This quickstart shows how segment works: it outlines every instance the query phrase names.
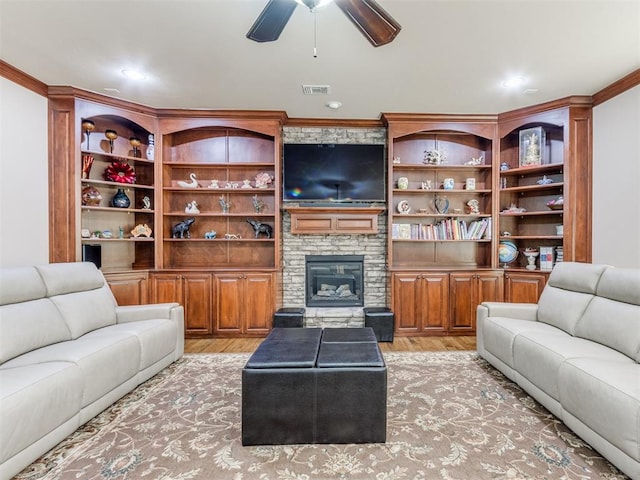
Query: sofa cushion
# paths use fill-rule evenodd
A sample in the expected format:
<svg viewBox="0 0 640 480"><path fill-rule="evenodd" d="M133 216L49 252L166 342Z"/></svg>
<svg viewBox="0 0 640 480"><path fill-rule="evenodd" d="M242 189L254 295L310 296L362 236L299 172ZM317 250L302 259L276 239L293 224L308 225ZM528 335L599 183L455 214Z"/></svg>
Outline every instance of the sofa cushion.
<svg viewBox="0 0 640 480"><path fill-rule="evenodd" d="M155 319L151 320L137 321L105 327L95 331L94 336L106 335L110 335L114 332L127 332L135 336L140 345L140 361L139 370L141 371L161 360L174 351L176 347L176 336L184 333L178 332L176 322L164 319Z"/></svg>
<svg viewBox="0 0 640 480"><path fill-rule="evenodd" d="M561 329L574 336L576 324L585 311L588 305L595 295L599 280L603 272L607 267L603 265L597 265L569 262L561 262L555 266L543 291L538 302L538 321L549 324Z"/></svg>
<svg viewBox="0 0 640 480"><path fill-rule="evenodd" d="M115 324L117 319L115 311L116 302L107 285L106 284L97 289L58 295L51 298L61 313L71 333L72 338L75 339L87 333L106 326Z"/></svg>
<svg viewBox="0 0 640 480"><path fill-rule="evenodd" d="M516 337L519 333L526 331L540 331L552 334L558 332L558 329L550 325L534 321L515 319L503 317L488 317L483 323L483 330L482 335L485 349L511 368L514 368L513 349L513 344Z"/></svg>
<svg viewBox="0 0 640 480"><path fill-rule="evenodd" d="M55 305L48 299L41 298L36 300L0 306L0 364L29 351L55 343L71 339L71 334L69 329Z"/></svg>
<svg viewBox="0 0 640 480"><path fill-rule="evenodd" d="M603 274L597 289L597 296L589 305L585 313L578 323L575 334L579 336L608 346L624 354L640 363L640 269L629 269L609 268Z"/></svg>
<svg viewBox="0 0 640 480"><path fill-rule="evenodd" d="M571 336L558 329L556 334L545 331L523 331L514 339L514 361L515 369L530 382L555 400L559 402L558 379L558 371L561 365L568 359L579 357L588 357L614 361L625 361L625 356L607 347L591 341Z"/></svg>
<svg viewBox="0 0 640 480"><path fill-rule="evenodd" d="M4 268L0 269L0 305L4 305L18 303L36 299L40 299L46 297L46 287L38 271L33 267L15 267L11 268Z"/></svg>
<svg viewBox="0 0 640 480"><path fill-rule="evenodd" d="M97 289L101 287L105 284L105 280L102 274L92 262L72 262L70 263L56 263L44 265L40 265L35 267L41 276L45 284L48 297L76 292L80 292Z"/></svg>
<svg viewBox="0 0 640 480"><path fill-rule="evenodd" d="M26 353L7 362L2 366L7 368L20 367L40 363L61 361L74 363L80 367L84 376L84 387L82 393L82 407L84 408L138 374L140 362L140 345L136 336L126 331L113 331L106 334L99 330L86 334L78 339L59 343L45 347Z"/></svg>
<svg viewBox="0 0 640 480"><path fill-rule="evenodd" d="M599 358L579 358L571 359L562 364L559 370L558 381L561 402L564 410L574 416L636 461L640 461L640 365L624 356L622 361L606 360Z"/></svg>
<svg viewBox="0 0 640 480"><path fill-rule="evenodd" d="M76 364L65 362L47 362L13 368L1 367L0 372L0 397L2 405L0 412L0 463L2 463L71 419L77 416L80 409L84 380L82 370Z"/></svg>

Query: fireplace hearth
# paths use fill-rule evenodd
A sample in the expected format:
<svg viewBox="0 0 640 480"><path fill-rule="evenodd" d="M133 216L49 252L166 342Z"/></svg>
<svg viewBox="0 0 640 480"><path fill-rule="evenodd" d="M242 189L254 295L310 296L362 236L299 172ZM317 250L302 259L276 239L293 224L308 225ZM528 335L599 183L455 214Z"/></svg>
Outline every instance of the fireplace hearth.
<svg viewBox="0 0 640 480"><path fill-rule="evenodd" d="M330 307L363 306L363 255L306 255L305 260L305 279L306 305L310 307Z"/></svg>

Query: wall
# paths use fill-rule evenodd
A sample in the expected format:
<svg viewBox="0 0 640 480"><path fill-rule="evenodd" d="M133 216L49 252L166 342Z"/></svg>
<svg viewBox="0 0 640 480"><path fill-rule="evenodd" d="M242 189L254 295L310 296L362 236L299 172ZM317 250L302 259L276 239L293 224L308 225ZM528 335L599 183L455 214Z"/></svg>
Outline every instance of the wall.
<svg viewBox="0 0 640 480"><path fill-rule="evenodd" d="M304 307L305 255L364 255L364 305L368 307L385 306L387 297L386 242L387 221L385 213L378 216L379 233L374 235L303 235L291 234L291 216L285 211L282 221L283 297L283 307ZM283 143L325 143L386 144L386 128L328 128L284 127L283 132ZM353 308L306 308L305 326L362 326L363 322L362 306Z"/></svg>
<svg viewBox="0 0 640 480"><path fill-rule="evenodd" d="M622 267L631 267L640 268L640 85L629 90L595 107L593 113L593 223L592 230L593 250L592 261Z"/></svg>
<svg viewBox="0 0 640 480"><path fill-rule="evenodd" d="M0 267L4 267L48 263L49 258L48 221L48 110L47 99L0 76L0 221L1 225L0 246Z"/></svg>

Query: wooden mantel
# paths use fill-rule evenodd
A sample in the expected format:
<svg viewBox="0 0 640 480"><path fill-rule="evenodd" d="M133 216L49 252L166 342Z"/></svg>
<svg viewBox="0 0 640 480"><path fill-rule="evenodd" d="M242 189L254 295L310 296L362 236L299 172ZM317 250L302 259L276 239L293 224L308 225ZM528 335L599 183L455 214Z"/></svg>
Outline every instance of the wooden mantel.
<svg viewBox="0 0 640 480"><path fill-rule="evenodd" d="M384 207L350 207L283 207L291 216L291 233L296 234L374 234L378 233L378 215L385 211Z"/></svg>

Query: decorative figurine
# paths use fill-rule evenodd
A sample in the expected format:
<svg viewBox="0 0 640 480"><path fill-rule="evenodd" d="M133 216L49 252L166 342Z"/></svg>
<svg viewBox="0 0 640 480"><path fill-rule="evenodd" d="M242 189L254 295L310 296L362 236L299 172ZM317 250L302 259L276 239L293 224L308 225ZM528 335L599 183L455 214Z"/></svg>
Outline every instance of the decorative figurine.
<svg viewBox="0 0 640 480"><path fill-rule="evenodd" d="M253 227L255 234L255 238L258 238L261 233L266 234L267 238L272 238L273 229L270 225L261 223L259 221L247 218L247 222Z"/></svg>
<svg viewBox="0 0 640 480"><path fill-rule="evenodd" d="M466 204L468 208L470 214L479 214L479 201L476 199L471 199Z"/></svg>
<svg viewBox="0 0 640 480"><path fill-rule="evenodd" d="M539 180L536 183L539 185L545 185L550 184L554 182L553 179L547 178L546 174L545 176L544 174L543 177Z"/></svg>
<svg viewBox="0 0 640 480"><path fill-rule="evenodd" d="M526 269L531 270L535 270L536 268L536 258L539 254L539 250L528 247L523 251L523 253L527 259L528 265L527 263Z"/></svg>
<svg viewBox="0 0 640 480"><path fill-rule="evenodd" d="M424 159L422 163L432 165L439 165L445 163L446 157L443 151L439 150L424 150Z"/></svg>
<svg viewBox="0 0 640 480"><path fill-rule="evenodd" d="M246 189L250 189L252 188L251 183L252 182L248 179L244 179L241 188Z"/></svg>
<svg viewBox="0 0 640 480"><path fill-rule="evenodd" d="M191 238L190 231L190 227L195 221L195 217L190 217L178 223L173 227L172 232L172 238L186 238Z"/></svg>
<svg viewBox="0 0 640 480"><path fill-rule="evenodd" d="M464 164L473 166L480 165L482 164L484 160L484 156L481 156L477 158L471 157L473 158L469 161Z"/></svg>
<svg viewBox="0 0 640 480"><path fill-rule="evenodd" d="M148 160L154 160L155 150L155 146L154 135L149 133L148 138L148 145L146 151L146 156Z"/></svg>
<svg viewBox="0 0 640 480"><path fill-rule="evenodd" d="M199 214L200 212L197 202L194 200L188 203L185 209L185 213L194 214Z"/></svg>
<svg viewBox="0 0 640 480"><path fill-rule="evenodd" d="M432 188L432 184L431 180L421 181L421 188L424 190L431 190Z"/></svg>
<svg viewBox="0 0 640 480"><path fill-rule="evenodd" d="M183 181L177 181L178 186L182 188L198 188L198 182L197 182L195 173L190 173L190 176L191 182Z"/></svg>
<svg viewBox="0 0 640 480"><path fill-rule="evenodd" d="M207 232L205 232L204 237L206 239L215 239L217 234L218 233L214 230Z"/></svg>
<svg viewBox="0 0 640 480"><path fill-rule="evenodd" d="M394 164L400 164L401 162L401 158L398 156L394 156L392 162Z"/></svg>
<svg viewBox="0 0 640 480"><path fill-rule="evenodd" d="M261 213L263 210L265 206L264 202L263 202L259 199L257 195L253 195L252 200L253 206L255 213Z"/></svg>
<svg viewBox="0 0 640 480"><path fill-rule="evenodd" d="M502 162L500 166L500 171L506 171L510 169L509 165L505 162Z"/></svg>
<svg viewBox="0 0 640 480"><path fill-rule="evenodd" d="M225 213L229 213L231 202L226 200L225 199L223 195L222 194L219 198L219 203L222 209L222 212Z"/></svg>
<svg viewBox="0 0 640 480"><path fill-rule="evenodd" d="M455 182L454 178L445 178L443 181L443 189L448 190L453 190L455 186Z"/></svg>
<svg viewBox="0 0 640 480"><path fill-rule="evenodd" d="M152 231L150 227L146 224L139 224L131 230L131 235L136 238L143 236L150 238L152 234Z"/></svg>
<svg viewBox="0 0 640 480"><path fill-rule="evenodd" d="M124 239L124 227L120 226L118 227L119 237L120 239Z"/></svg>
<svg viewBox="0 0 640 480"><path fill-rule="evenodd" d="M449 201L446 196L442 197L438 195L437 194L434 200L434 206L438 214L445 214L448 212L449 208Z"/></svg>
<svg viewBox="0 0 640 480"><path fill-rule="evenodd" d="M94 121L84 119L81 123L81 126L86 135L87 139L86 146L86 150L90 150L90 145L89 141L90 137L90 133L96 128Z"/></svg>
<svg viewBox="0 0 640 480"><path fill-rule="evenodd" d="M210 181L210 186L209 184L208 188L213 189L218 189L219 187L219 185L218 180L214 179Z"/></svg>
<svg viewBox="0 0 640 480"><path fill-rule="evenodd" d="M269 184L273 181L273 178L269 173L265 172L260 172L262 173L257 174L255 178L255 184L256 188L267 188Z"/></svg>
<svg viewBox="0 0 640 480"><path fill-rule="evenodd" d="M131 137L129 140L130 144L132 147L132 156L136 158L140 156L140 152L139 147L141 144L141 140L136 137Z"/></svg>
<svg viewBox="0 0 640 480"><path fill-rule="evenodd" d="M145 196L142 198L143 206L142 208L145 210L150 210L151 208L151 204L149 196Z"/></svg>
<svg viewBox="0 0 640 480"><path fill-rule="evenodd" d="M228 233L226 234L225 234L224 238L228 240L235 239L240 239L243 237L239 234L232 234Z"/></svg>

